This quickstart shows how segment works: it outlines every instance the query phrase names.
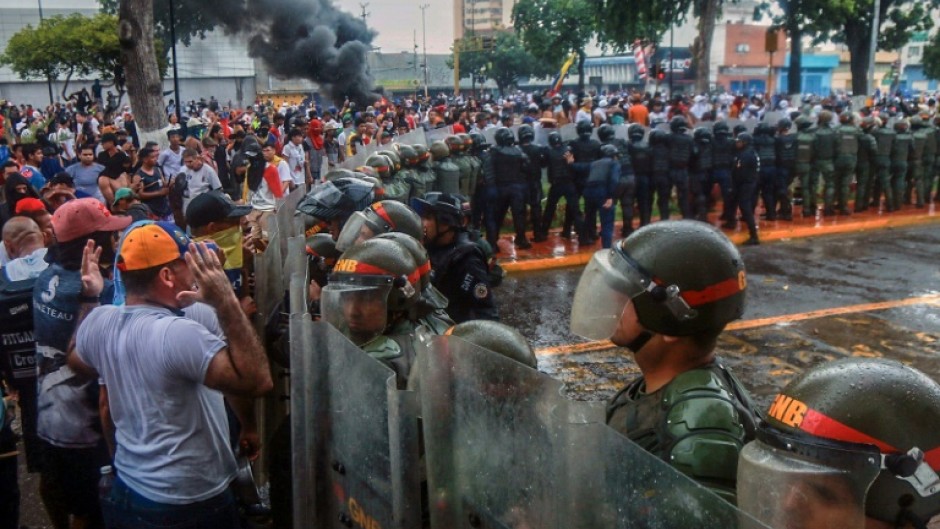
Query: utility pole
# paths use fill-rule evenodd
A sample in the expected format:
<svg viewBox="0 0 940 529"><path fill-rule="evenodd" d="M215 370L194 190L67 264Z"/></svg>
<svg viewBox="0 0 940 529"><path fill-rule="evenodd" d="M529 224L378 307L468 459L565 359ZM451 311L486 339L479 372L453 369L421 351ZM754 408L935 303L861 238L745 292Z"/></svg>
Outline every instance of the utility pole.
<svg viewBox="0 0 940 529"><path fill-rule="evenodd" d="M413 35L413 40L414 44L413 49L414 80L414 98L417 102L417 95L419 83L418 78L418 47L416 37L416 30L414 30Z"/></svg>
<svg viewBox="0 0 940 529"><path fill-rule="evenodd" d="M674 62L673 58L674 44L674 28L675 24L673 22L670 27L670 48L668 56L669 60L669 79L668 83L669 89L669 98L672 99L673 97Z"/></svg>
<svg viewBox="0 0 940 529"><path fill-rule="evenodd" d="M879 33L878 29L880 21L880 0L874 0L873 11L873 16L871 36L869 64L868 71L868 87L866 96L874 94L875 86L875 73L876 55L878 47L878 37Z"/></svg>
<svg viewBox="0 0 940 529"><path fill-rule="evenodd" d="M47 75L47 84L50 102L50 106L54 104L54 97L51 76ZM41 24L44 19L42 3L42 0L38 0L38 7L40 22Z"/></svg>
<svg viewBox="0 0 940 529"><path fill-rule="evenodd" d="M424 4L418 7L422 12L423 47L423 56L424 78L424 95L426 100L429 96L428 83L429 82L428 75L428 66L426 42L426 9L431 6L428 4Z"/></svg>
<svg viewBox="0 0 940 529"><path fill-rule="evenodd" d="M362 11L361 12L361 17L364 25L367 25L367 18L371 13L366 12L366 8L370 5L367 1L367 3L359 3L360 6Z"/></svg>
<svg viewBox="0 0 940 529"><path fill-rule="evenodd" d="M174 93L176 103L175 106L175 113L177 117L177 122L182 126L181 108L183 104L179 87L179 81L177 63L176 35L175 30L175 19L174 0L169 0L170 27L172 44L171 46L173 65L173 71ZM270 75L269 80L270 83Z"/></svg>

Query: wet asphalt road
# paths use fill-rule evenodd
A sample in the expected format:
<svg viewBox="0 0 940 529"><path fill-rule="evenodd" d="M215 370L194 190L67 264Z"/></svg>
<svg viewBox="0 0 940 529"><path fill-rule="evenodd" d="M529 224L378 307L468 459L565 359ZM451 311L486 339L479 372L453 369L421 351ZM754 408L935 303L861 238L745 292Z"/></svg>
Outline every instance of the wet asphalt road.
<svg viewBox="0 0 940 529"><path fill-rule="evenodd" d="M937 261L940 245L940 225L925 226L787 241L741 249L748 274L747 303L744 320L776 317L843 307L932 295L940 292L940 268ZM857 311L794 322L782 322L729 332L719 342L719 353L764 404L794 375L815 363L844 356L882 356L908 362L940 381L940 304L916 302L906 306ZM567 331L573 293L582 268L560 270L510 275L498 291L503 322L518 328L537 349L585 341ZM604 400L638 372L627 351L619 348L575 354L540 354L540 369L566 382L571 397L586 400Z"/></svg>

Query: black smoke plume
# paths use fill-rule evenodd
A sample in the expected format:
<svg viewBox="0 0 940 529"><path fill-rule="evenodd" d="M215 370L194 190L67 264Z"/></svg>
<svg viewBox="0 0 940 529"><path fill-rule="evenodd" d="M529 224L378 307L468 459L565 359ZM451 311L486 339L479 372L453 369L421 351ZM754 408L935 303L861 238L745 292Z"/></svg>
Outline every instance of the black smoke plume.
<svg viewBox="0 0 940 529"><path fill-rule="evenodd" d="M317 83L325 94L337 104L347 98L361 105L371 104L380 97L374 93L374 82L367 65L367 53L375 33L360 19L337 9L330 0L244 0L240 2L220 3L215 14L221 25L229 32L247 36L250 56L261 59L270 73L278 77L287 78L303 77Z"/></svg>

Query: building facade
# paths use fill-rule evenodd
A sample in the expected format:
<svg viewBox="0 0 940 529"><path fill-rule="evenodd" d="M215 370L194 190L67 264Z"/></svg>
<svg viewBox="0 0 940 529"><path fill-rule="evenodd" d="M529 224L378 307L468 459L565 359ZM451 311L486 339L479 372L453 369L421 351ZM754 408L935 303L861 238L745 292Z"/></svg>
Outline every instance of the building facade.
<svg viewBox="0 0 940 529"><path fill-rule="evenodd" d="M512 10L515 4L515 0L454 0L453 6L454 26L454 39L458 40L470 35L488 34L511 27Z"/></svg>

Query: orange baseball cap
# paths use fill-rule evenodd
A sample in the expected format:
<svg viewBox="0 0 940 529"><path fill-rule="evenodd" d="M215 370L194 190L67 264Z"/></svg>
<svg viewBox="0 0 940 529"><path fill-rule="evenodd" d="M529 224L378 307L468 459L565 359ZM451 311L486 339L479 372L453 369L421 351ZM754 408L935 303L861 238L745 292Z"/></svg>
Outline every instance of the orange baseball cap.
<svg viewBox="0 0 940 529"><path fill-rule="evenodd" d="M156 222L133 227L125 234L121 243L117 263L118 269L123 272L141 270L160 266L181 258L188 250L188 246L191 242L190 238L178 227L174 224L169 222Z"/></svg>

